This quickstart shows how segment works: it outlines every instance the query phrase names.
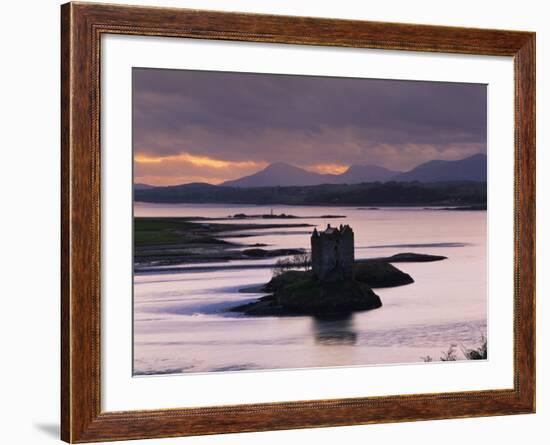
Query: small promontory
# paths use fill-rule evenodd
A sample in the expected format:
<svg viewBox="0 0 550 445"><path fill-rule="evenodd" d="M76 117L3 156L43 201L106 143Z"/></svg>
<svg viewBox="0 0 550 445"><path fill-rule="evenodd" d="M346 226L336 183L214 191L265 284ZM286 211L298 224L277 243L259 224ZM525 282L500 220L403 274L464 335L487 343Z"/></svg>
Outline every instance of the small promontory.
<svg viewBox="0 0 550 445"><path fill-rule="evenodd" d="M230 311L243 313L247 315L260 316L320 315L346 313L376 309L383 305L379 297L372 289L405 285L415 282L411 276L395 267L391 262L421 262L442 260L446 257L411 253L403 253L384 258L354 261L354 232L348 225L332 228L329 224L325 231L319 232L315 229L311 237L311 270L276 270L271 280L260 289L269 294L252 302L231 308ZM307 264L298 264L294 266L307 268Z"/></svg>
<svg viewBox="0 0 550 445"><path fill-rule="evenodd" d="M247 315L263 316L284 315L308 315L345 313L375 309L382 306L381 300L368 285L355 280L337 281L322 283L312 278L305 278L281 287L271 295L266 296L250 303L232 308L231 311L243 313Z"/></svg>
<svg viewBox="0 0 550 445"><path fill-rule="evenodd" d="M256 316L281 315L309 315L335 313L345 313L375 309L382 306L381 300L372 289L405 285L415 282L411 276L403 272L392 265L383 261L374 261L367 263L354 265L354 279L322 282L315 278L313 271L307 271L291 270L278 274L262 287L263 291L271 294L250 303L234 307L230 310Z"/></svg>
<svg viewBox="0 0 550 445"><path fill-rule="evenodd" d="M373 262L361 264L354 264L354 231L347 225L332 229L329 224L324 232L314 231L311 237L311 270L306 271L290 270L277 272L270 282L265 285L263 290L272 294L250 303L232 308L231 310L249 315L305 315L345 313L375 309L383 306L381 301L371 288L412 283L412 278L386 262Z"/></svg>

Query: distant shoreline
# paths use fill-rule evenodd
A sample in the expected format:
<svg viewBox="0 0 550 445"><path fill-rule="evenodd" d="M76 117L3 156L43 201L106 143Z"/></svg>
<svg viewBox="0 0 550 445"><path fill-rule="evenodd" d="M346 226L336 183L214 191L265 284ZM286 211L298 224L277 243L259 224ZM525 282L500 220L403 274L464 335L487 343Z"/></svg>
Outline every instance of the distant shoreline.
<svg viewBox="0 0 550 445"><path fill-rule="evenodd" d="M298 207L321 208L325 207L340 208L344 208L355 207L356 210L369 210L374 211L378 210L402 208L407 209L413 209L451 211L487 211L486 204L472 204L459 206L455 206L418 203L416 204L374 204L366 206L357 206L353 204L347 204L343 203L339 204L313 204L301 203L297 204L281 203L237 203L229 202L225 203L219 202L159 202L134 200L133 204L175 205L173 206L184 205L193 205L222 207L227 206L237 207L241 206L260 207L267 207L271 206L275 208L279 206L298 208ZM318 216L297 216L297 218L333 218L340 217L340 215L322 215ZM220 218L211 218L219 220Z"/></svg>
<svg viewBox="0 0 550 445"><path fill-rule="evenodd" d="M139 202L157 203L220 204L262 205L270 206L283 205L321 206L392 207L443 207L486 206L487 198L487 183L483 182L462 181L456 182L423 183L417 182L399 182L348 184L327 184L311 186L296 186L244 188L215 186L203 184L192 184L168 187L158 187L150 189L134 190L134 201Z"/></svg>

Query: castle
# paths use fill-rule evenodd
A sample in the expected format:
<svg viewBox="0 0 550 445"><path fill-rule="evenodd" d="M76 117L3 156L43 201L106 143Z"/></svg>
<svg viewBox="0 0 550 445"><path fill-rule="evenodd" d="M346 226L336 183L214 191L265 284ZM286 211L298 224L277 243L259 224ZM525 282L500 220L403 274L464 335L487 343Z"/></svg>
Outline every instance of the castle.
<svg viewBox="0 0 550 445"><path fill-rule="evenodd" d="M341 226L338 228L333 228L328 223L327 230L320 232L314 229L311 238L311 259L314 276L320 281L339 281L348 280L353 278L354 251L354 234L352 228L348 225Z"/></svg>

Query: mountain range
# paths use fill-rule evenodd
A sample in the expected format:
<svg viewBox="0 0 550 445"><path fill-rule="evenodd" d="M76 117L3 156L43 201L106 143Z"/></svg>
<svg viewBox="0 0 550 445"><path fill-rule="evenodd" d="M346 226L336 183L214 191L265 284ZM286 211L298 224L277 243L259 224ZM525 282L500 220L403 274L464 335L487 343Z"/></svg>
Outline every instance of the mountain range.
<svg viewBox="0 0 550 445"><path fill-rule="evenodd" d="M282 186L286 185L291 186L307 186L323 184L347 184L366 182L386 181L393 176L399 173L382 167L367 165L356 165L349 167L343 174L324 174L308 171L298 167L285 163L273 163L257 173L234 180L224 182L220 185L231 187L261 187Z"/></svg>
<svg viewBox="0 0 550 445"><path fill-rule="evenodd" d="M461 160L452 161L434 160L421 164L415 168L407 172L401 173L391 180L402 182L409 182L413 181L426 182L461 181L468 181L487 182L487 158L485 154L477 154Z"/></svg>
<svg viewBox="0 0 550 445"><path fill-rule="evenodd" d="M390 181L403 182L419 181L417 182L470 181L485 182L487 177L487 159L485 154L477 154L464 159L455 161L434 160L421 164L409 171L403 172L395 171L373 165L352 165L344 172L340 174L324 174L313 172L285 163L277 163L271 164L264 169L251 175L222 183L221 186L232 187L244 187L307 186L325 184L352 184L374 182L386 182Z"/></svg>
<svg viewBox="0 0 550 445"><path fill-rule="evenodd" d="M352 165L344 172L340 174L323 174L310 171L285 163L280 162L271 164L262 170L250 175L225 182L219 185L224 187L245 188L299 186L311 186L325 184L355 184L377 182L420 182L424 183L465 181L486 182L487 178L487 158L485 154L477 154L466 158L454 161L436 160L428 161L408 171L396 171L373 165ZM146 190L154 187L146 184L134 184L134 190ZM209 184L182 184L181 186L190 187L195 186L203 188Z"/></svg>

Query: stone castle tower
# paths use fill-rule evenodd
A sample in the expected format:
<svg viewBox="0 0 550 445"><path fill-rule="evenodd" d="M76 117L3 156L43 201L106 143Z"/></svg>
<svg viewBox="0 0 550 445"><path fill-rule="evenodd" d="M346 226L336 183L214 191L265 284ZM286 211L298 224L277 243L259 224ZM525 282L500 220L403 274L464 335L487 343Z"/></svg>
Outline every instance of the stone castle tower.
<svg viewBox="0 0 550 445"><path fill-rule="evenodd" d="M325 231L319 232L315 229L311 237L311 257L313 273L319 281L338 281L352 279L353 275L354 251L354 234L352 228L348 225L341 226L338 228L334 228L329 225Z"/></svg>

